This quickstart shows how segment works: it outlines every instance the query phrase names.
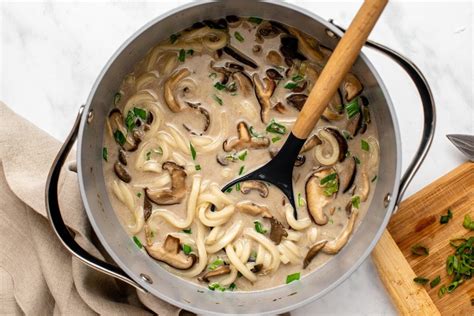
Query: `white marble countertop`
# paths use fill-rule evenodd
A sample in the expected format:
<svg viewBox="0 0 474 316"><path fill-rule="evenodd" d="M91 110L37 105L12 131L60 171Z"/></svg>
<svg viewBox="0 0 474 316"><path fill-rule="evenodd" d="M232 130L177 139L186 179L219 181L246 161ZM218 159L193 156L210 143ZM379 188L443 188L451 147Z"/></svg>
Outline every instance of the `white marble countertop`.
<svg viewBox="0 0 474 316"><path fill-rule="evenodd" d="M68 133L80 104L84 103L92 85L104 64L124 40L145 23L164 12L189 1L174 0L154 2L79 2L0 2L0 99L16 111L58 139L63 141ZM406 196L410 195L463 162L465 158L447 141L445 133L474 133L473 88L473 3L469 1L459 2L421 2L391 1L370 37L404 54L413 60L423 72L431 85L437 106L438 121L436 135L430 153L407 191ZM374 265L369 257L349 279L323 298L291 313L295 315L324 314L351 315L394 315L396 311L377 275ZM407 166L418 145L422 124L421 109L416 91L403 71L385 58L368 51L368 55L386 84L396 109L401 131L403 155L403 167ZM332 18L341 25L347 26L360 2L297 1L298 5L302 6L327 19Z"/></svg>

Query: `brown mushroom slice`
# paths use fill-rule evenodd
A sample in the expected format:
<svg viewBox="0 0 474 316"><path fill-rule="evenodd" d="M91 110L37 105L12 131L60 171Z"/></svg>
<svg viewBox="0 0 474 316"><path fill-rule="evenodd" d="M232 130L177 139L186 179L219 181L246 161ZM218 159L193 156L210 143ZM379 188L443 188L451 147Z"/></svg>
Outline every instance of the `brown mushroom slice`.
<svg viewBox="0 0 474 316"><path fill-rule="evenodd" d="M123 148L127 151L135 151L138 147L139 140L138 140L132 135L127 133L127 128L125 127L123 115L119 109L113 109L110 113L108 119L109 125L116 141ZM117 139L116 133L120 134L125 138L123 143L119 142L118 137Z"/></svg>
<svg viewBox="0 0 474 316"><path fill-rule="evenodd" d="M319 42L314 39L309 37L298 30L294 28L290 28L290 33L295 36L298 40L298 48L304 56L308 59L312 61L318 62L320 63L324 61L325 57L319 46Z"/></svg>
<svg viewBox="0 0 474 316"><path fill-rule="evenodd" d="M145 222L148 220L152 213L152 204L150 200L149 199L145 193L143 206L144 212L144 220Z"/></svg>
<svg viewBox="0 0 474 316"><path fill-rule="evenodd" d="M322 143L322 142L315 133L312 136L307 139L302 148L299 154L304 153L312 149L316 146Z"/></svg>
<svg viewBox="0 0 474 316"><path fill-rule="evenodd" d="M264 124L268 122L268 114L272 106L271 105L270 99L273 94L276 87L275 83L272 79L266 78L268 77L263 78L263 83L260 79L259 75L255 73L252 78L255 86L255 91L261 110L260 112L261 116L261 120Z"/></svg>
<svg viewBox="0 0 474 316"><path fill-rule="evenodd" d="M299 52L298 47L299 47L297 38L292 36L282 36L280 40L281 42L280 51L285 58L285 62L291 66L294 62L294 60L299 60L303 61L307 59L304 55Z"/></svg>
<svg viewBox="0 0 474 316"><path fill-rule="evenodd" d="M238 138L226 139L223 144L223 149L225 152L229 152L233 150L239 151L243 149L255 149L266 148L270 145L270 141L268 137L252 137L249 131L247 124L244 122L239 122L237 126Z"/></svg>
<svg viewBox="0 0 474 316"><path fill-rule="evenodd" d="M312 245L304 259L303 264L303 269L305 269L310 263L313 259L327 243L327 240L322 240Z"/></svg>
<svg viewBox="0 0 474 316"><path fill-rule="evenodd" d="M330 121L338 121L344 118L344 108L342 102L342 101L339 90L338 90L330 101L328 105L325 109L322 115L322 116Z"/></svg>
<svg viewBox="0 0 474 316"><path fill-rule="evenodd" d="M272 50L268 52L265 58L266 62L271 65L274 66L282 66L284 63L283 58L277 51L273 50Z"/></svg>
<svg viewBox="0 0 474 316"><path fill-rule="evenodd" d="M255 264L251 270L251 272L256 273L260 272L263 268L263 264L259 263L261 264Z"/></svg>
<svg viewBox="0 0 474 316"><path fill-rule="evenodd" d="M121 148L119 149L118 158L119 162L123 164L125 167L128 163L127 160L127 156L125 151Z"/></svg>
<svg viewBox="0 0 474 316"><path fill-rule="evenodd" d="M264 21L266 22L261 23L257 29L256 34L261 37L266 39L270 39L274 38L279 35L281 31L275 24L268 21Z"/></svg>
<svg viewBox="0 0 474 316"><path fill-rule="evenodd" d="M362 117L360 112L358 112L348 120L347 124L345 129L354 137L356 136L359 131L361 127L362 121Z"/></svg>
<svg viewBox="0 0 474 316"><path fill-rule="evenodd" d="M344 96L347 102L349 102L353 99L360 94L363 89L363 87L361 83L357 77L353 74L352 73L348 73L345 78L343 82L344 93L345 92Z"/></svg>
<svg viewBox="0 0 474 316"><path fill-rule="evenodd" d="M234 28L238 27L241 23L242 21L238 16L234 15L229 15L225 17L225 19L230 27Z"/></svg>
<svg viewBox="0 0 474 316"><path fill-rule="evenodd" d="M324 128L318 131L318 136L321 141L322 139L322 144L316 146L315 153L315 157L322 165L329 166L336 164L338 161L341 162L345 159L348 148L347 141L340 133L337 129L331 128Z"/></svg>
<svg viewBox="0 0 474 316"><path fill-rule="evenodd" d="M357 165L356 161L354 157L349 158L351 159L346 159L345 161L338 165L338 171L340 190L344 193L345 193L353 186L355 178L356 178L357 170Z"/></svg>
<svg viewBox="0 0 474 316"><path fill-rule="evenodd" d="M180 242L179 238L174 237L168 234L163 245L155 244L151 246L144 246L147 253L153 258L157 260L165 263L177 269L182 270L186 270L192 267L197 260L197 258L195 254L186 255L180 251Z"/></svg>
<svg viewBox="0 0 474 316"><path fill-rule="evenodd" d="M273 217L270 218L271 228L270 235L270 239L275 242L276 245L279 245L283 237L287 237L288 233L282 223L277 220Z"/></svg>
<svg viewBox="0 0 474 316"><path fill-rule="evenodd" d="M345 245L348 241L349 238L352 233L356 219L358 214L358 210L353 207L349 219L346 225L342 231L336 239L327 242L322 249L322 252L333 255L338 253Z"/></svg>
<svg viewBox="0 0 474 316"><path fill-rule="evenodd" d="M270 79L275 80L279 80L283 79L283 77L276 69L270 68L266 70L266 74Z"/></svg>
<svg viewBox="0 0 474 316"><path fill-rule="evenodd" d="M124 165L117 161L114 165L114 171L118 178L123 181L123 182L128 183L131 181L131 177L128 171Z"/></svg>
<svg viewBox="0 0 474 316"><path fill-rule="evenodd" d="M236 211L248 214L252 216L256 216L260 215L265 218L272 218L272 215L269 210L268 207L261 205L255 203L250 201L243 201L236 203L235 208Z"/></svg>
<svg viewBox="0 0 474 316"><path fill-rule="evenodd" d="M268 197L269 191L268 187L264 182L255 180L249 180L241 182L241 193L245 194L249 194L252 191L258 191L260 196L264 198Z"/></svg>
<svg viewBox="0 0 474 316"><path fill-rule="evenodd" d="M184 198L186 194L185 180L187 175L183 167L178 165L171 161L163 162L162 169L168 171L171 177L171 188L164 189L152 190L148 188L145 189L145 193L148 198L153 202L159 205L168 205L179 204Z"/></svg>
<svg viewBox="0 0 474 316"><path fill-rule="evenodd" d="M228 55L232 57L236 60L254 69L258 69L258 65L251 59L241 52L235 48L230 46L229 44L222 49Z"/></svg>
<svg viewBox="0 0 474 316"><path fill-rule="evenodd" d="M300 112L304 105L307 99L307 95L303 94L292 94L286 98L288 104L294 107Z"/></svg>
<svg viewBox="0 0 474 316"><path fill-rule="evenodd" d="M208 271L198 278L199 281L204 282L209 282L209 278L225 275L230 273L231 271L230 266L228 265L222 265L211 271Z"/></svg>
<svg viewBox="0 0 474 316"><path fill-rule="evenodd" d="M187 77L192 73L186 68L182 68L171 75L169 79L165 81L164 88L164 98L167 105L170 110L175 113L180 112L182 108L176 97L176 92L178 83L182 80Z"/></svg>
<svg viewBox="0 0 474 316"><path fill-rule="evenodd" d="M185 124L183 124L183 127L189 132L194 135L202 136L208 129L210 125L210 115L208 111L204 108L200 106L198 108L197 106L197 111L203 116L204 120L204 124L202 132L198 132L200 133L194 131L189 127ZM190 104L189 101L188 104Z"/></svg>
<svg viewBox="0 0 474 316"><path fill-rule="evenodd" d="M241 92L242 96L247 97L251 95L253 90L253 84L251 79L245 73L241 72L236 72L232 74L232 76L233 80L237 83L239 91Z"/></svg>
<svg viewBox="0 0 474 316"><path fill-rule="evenodd" d="M359 180L357 184L357 188L356 190L358 196L359 194L361 202L365 202L367 200L370 190L370 181L366 171L364 168L360 174L359 179Z"/></svg>
<svg viewBox="0 0 474 316"><path fill-rule="evenodd" d="M313 173L307 181L305 185L306 196L307 206L308 211L315 223L319 225L325 225L328 221L328 217L324 213L323 209L330 201L334 195L328 196L325 191L326 190L325 186L321 185L321 180L335 172L334 168L322 168Z"/></svg>

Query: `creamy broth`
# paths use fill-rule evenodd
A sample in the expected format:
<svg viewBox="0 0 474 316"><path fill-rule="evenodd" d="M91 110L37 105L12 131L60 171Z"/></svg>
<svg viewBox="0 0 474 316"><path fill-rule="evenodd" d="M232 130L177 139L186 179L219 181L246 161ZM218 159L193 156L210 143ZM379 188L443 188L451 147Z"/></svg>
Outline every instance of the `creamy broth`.
<svg viewBox="0 0 474 316"><path fill-rule="evenodd" d="M379 151L376 126L370 119L368 100L363 95L363 85L354 74L349 74L303 148L293 174L295 198L297 202L296 216L282 192L270 185L256 182L241 183L223 194L219 189L233 179L268 162L286 140L304 101L331 52L307 35L287 26L254 18L228 17L220 20L198 23L154 47L124 80L115 98L104 135L103 170L111 202L123 226L140 248L165 269L183 278L214 290L259 290L286 284L288 275L310 273L328 261L343 247L366 213L376 184Z"/></svg>

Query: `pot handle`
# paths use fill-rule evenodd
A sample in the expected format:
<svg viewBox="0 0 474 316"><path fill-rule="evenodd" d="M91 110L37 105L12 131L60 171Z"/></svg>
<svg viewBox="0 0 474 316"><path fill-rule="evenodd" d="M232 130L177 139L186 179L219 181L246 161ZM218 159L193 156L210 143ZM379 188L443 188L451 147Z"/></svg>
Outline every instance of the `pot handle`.
<svg viewBox="0 0 474 316"><path fill-rule="evenodd" d="M93 256L81 247L74 239L71 235L61 215L58 200L58 182L61 170L74 143L77 137L79 126L84 108L84 106L81 106L73 127L65 142L61 148L54 161L47 179L45 196L47 215L54 231L65 248L73 255L87 265L94 269L104 273L131 285L142 292L148 292L127 275L118 267Z"/></svg>
<svg viewBox="0 0 474 316"><path fill-rule="evenodd" d="M401 66L410 77L417 88L422 103L424 119L421 141L415 154L412 160L401 179L399 188L395 203L395 212L408 186L424 160L431 146L434 136L436 121L436 115L435 104L430 87L426 79L420 70L411 60L395 51L383 45L367 39L365 46L372 48L388 57ZM345 29L334 23L332 19L328 21L341 31L345 33Z"/></svg>

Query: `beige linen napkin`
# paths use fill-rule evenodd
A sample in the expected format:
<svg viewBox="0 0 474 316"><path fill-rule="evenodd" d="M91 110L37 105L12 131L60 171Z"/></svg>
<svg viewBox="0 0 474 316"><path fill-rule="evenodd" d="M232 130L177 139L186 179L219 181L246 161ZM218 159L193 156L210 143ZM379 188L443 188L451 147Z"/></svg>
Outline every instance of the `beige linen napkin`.
<svg viewBox="0 0 474 316"><path fill-rule="evenodd" d="M0 101L0 315L11 314L42 315L147 315L151 314L168 315L179 315L179 309L149 294L137 294L136 290L130 286L89 268L74 257L64 248L50 226L46 214L44 197L46 178L52 163L62 144L13 112ZM60 205L65 222L75 234L75 240L84 248L98 258L104 258L92 241L93 232L85 214L78 190L77 175L64 168L58 187Z"/></svg>

